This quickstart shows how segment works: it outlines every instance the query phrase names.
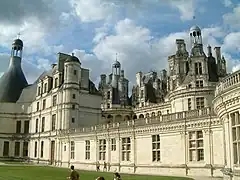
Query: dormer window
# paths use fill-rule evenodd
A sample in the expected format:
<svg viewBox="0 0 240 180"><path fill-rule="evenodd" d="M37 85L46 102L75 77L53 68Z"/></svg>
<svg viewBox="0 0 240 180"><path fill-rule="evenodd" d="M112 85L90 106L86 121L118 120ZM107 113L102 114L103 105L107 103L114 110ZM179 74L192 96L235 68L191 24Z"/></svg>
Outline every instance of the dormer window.
<svg viewBox="0 0 240 180"><path fill-rule="evenodd" d="M48 92L47 91L47 83L45 83L44 86L44 93Z"/></svg>
<svg viewBox="0 0 240 180"><path fill-rule="evenodd" d="M199 87L197 88L202 87L203 87L203 81L202 80L198 80L197 82L196 80L196 87Z"/></svg>
<svg viewBox="0 0 240 180"><path fill-rule="evenodd" d="M59 87L58 86L58 78L55 78L54 87L55 88Z"/></svg>

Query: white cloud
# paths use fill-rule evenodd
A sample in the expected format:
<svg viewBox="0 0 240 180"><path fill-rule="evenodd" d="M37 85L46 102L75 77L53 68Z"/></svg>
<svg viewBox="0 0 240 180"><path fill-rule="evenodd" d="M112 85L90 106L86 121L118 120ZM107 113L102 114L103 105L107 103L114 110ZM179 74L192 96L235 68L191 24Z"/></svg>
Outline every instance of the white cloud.
<svg viewBox="0 0 240 180"><path fill-rule="evenodd" d="M193 0L171 0L167 1L169 2L171 6L177 8L179 11L181 15L180 18L183 20L192 20L195 13L195 1ZM204 10L202 9L201 9L202 11Z"/></svg>
<svg viewBox="0 0 240 180"><path fill-rule="evenodd" d="M240 28L240 3L238 6L233 9L233 12L225 14L223 16L224 23L231 26L232 28L236 28L236 29Z"/></svg>
<svg viewBox="0 0 240 180"><path fill-rule="evenodd" d="M114 3L110 2L106 2L101 0L70 0L70 3L72 6L76 15L79 17L82 22L89 22L94 21L105 20L111 17L114 13L115 6Z"/></svg>
<svg viewBox="0 0 240 180"><path fill-rule="evenodd" d="M223 0L223 3L225 7L229 7L233 5L231 4L233 4L231 0Z"/></svg>

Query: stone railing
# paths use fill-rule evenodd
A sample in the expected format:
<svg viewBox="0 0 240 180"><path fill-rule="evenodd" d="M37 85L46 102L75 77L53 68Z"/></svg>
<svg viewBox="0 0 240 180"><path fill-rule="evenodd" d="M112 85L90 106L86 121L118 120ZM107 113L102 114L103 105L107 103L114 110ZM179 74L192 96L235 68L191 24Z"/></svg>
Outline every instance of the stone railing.
<svg viewBox="0 0 240 180"><path fill-rule="evenodd" d="M82 133L92 133L102 131L102 132L113 129L122 129L132 127L137 127L149 125L159 124L174 121L178 121L191 119L198 118L213 116L216 116L212 108L204 108L202 109L189 111L181 112L170 114L160 116L145 118L132 120L121 122L105 124L100 124L95 126L79 128L77 129L61 130L60 133L61 134Z"/></svg>
<svg viewBox="0 0 240 180"><path fill-rule="evenodd" d="M217 86L215 92L215 96L217 96L235 87L240 85L240 70L238 71L237 71L231 74L222 80Z"/></svg>

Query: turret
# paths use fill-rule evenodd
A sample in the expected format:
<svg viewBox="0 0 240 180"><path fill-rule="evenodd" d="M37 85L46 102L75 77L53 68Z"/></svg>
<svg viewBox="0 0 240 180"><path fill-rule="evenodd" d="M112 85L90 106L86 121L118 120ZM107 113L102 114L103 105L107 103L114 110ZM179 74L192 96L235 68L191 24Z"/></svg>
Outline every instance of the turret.
<svg viewBox="0 0 240 180"><path fill-rule="evenodd" d="M16 102L19 98L22 92L22 91L28 84L24 74L22 70L21 64L22 58L23 44L22 40L18 39L14 40L12 44L11 54L9 67L7 72L5 72L3 76L0 79L0 102Z"/></svg>

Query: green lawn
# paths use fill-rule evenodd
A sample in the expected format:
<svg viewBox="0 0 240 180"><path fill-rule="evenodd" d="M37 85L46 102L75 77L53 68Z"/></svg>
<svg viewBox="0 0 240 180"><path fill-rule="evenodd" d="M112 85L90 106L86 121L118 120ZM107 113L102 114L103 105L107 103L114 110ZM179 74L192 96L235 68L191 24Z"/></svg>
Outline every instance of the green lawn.
<svg viewBox="0 0 240 180"><path fill-rule="evenodd" d="M63 168L46 167L38 166L26 166L28 165L18 166L11 165L9 166L0 166L0 180L53 180L66 180L66 177L70 174L70 170ZM164 176L158 177L154 176L126 175L122 175L122 179L125 180L186 180L189 178L173 177L162 177ZM95 180L99 175L103 176L107 180L113 180L113 173L94 172L86 171L80 171L79 169L80 176L80 180Z"/></svg>

